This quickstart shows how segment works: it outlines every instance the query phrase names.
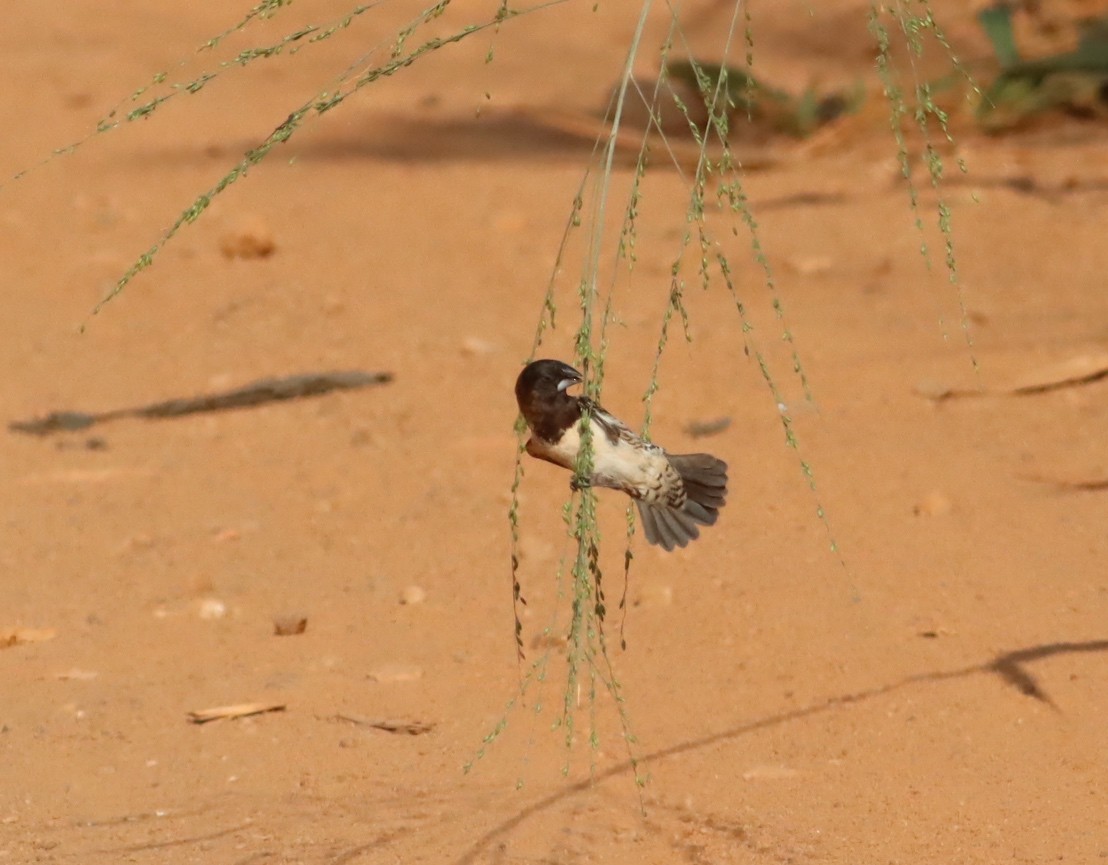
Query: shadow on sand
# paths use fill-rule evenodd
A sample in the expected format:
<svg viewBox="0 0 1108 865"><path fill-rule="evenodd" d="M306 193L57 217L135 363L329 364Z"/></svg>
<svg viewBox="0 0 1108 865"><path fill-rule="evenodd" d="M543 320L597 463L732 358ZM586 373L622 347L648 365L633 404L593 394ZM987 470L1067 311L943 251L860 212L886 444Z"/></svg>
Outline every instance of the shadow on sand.
<svg viewBox="0 0 1108 865"><path fill-rule="evenodd" d="M884 696L892 692L922 684L959 679L982 674L999 676L1002 681L1027 696L1040 701L1059 711L1056 705L1026 665L1033 662L1059 655L1108 651L1108 639L1082 642L1057 642L1003 653L983 663L955 670L917 674L889 684L832 698L790 711L755 720L709 736L678 743L642 756L640 762L646 763L679 755L738 738L751 733ZM609 778L634 771L630 761L625 761L591 778L571 784L522 809L481 836L455 861L457 865L474 865L500 840L529 819L541 814L555 805ZM333 865L355 861L345 853L331 861Z"/></svg>

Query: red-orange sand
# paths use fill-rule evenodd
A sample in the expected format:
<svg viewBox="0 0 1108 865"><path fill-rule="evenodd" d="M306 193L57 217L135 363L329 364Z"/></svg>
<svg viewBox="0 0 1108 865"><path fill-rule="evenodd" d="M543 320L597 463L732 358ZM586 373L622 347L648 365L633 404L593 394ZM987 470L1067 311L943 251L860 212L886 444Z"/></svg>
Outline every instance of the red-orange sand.
<svg viewBox="0 0 1108 865"><path fill-rule="evenodd" d="M322 45L228 74L0 189L0 401L4 423L62 409L103 410L230 388L267 376L346 368L392 371L394 384L254 409L160 421L124 420L48 439L0 432L0 632L19 644L0 649L0 863L906 863L1096 863L1108 857L1108 528L1108 389L1108 379L1007 396L1008 383L1108 351L1107 130L1073 120L994 140L956 118L968 178L947 162L962 295L947 283L931 194L921 204L935 266L927 273L880 98L862 0L752 5L756 63L767 78L789 88L867 85L871 104L835 135L747 179L761 237L816 406L806 405L745 236L726 241L755 330L793 414L800 452L786 447L780 419L722 284L703 292L688 260L690 345L675 322L660 371L652 434L673 451L708 449L730 462L732 492L720 522L685 551L666 555L636 539L625 616L615 608L623 589L623 499L600 493L603 554L613 652L645 786L637 792L612 699L583 675L574 747L550 726L562 713L568 597L558 594L558 557L572 551L561 517L568 475L529 461L520 495L526 665L548 653L547 679L509 712L503 735L463 774L516 691L507 517L514 455L512 382L530 349L546 283L591 147L532 120L602 105L635 26L637 3L567 3L449 47L370 87L283 146L181 233L120 297L91 319L89 309L195 197L361 53L386 42L416 6L381 7ZM194 48L236 20L229 4L6 0L0 162L5 178L88 133L107 110L161 70L182 81L206 67ZM684 179L659 156L649 180L634 274L617 282L604 403L637 425L689 200ZM559 281L559 319L542 352L570 358L583 242L577 236ZM729 4L685 3L694 51L718 52ZM235 50L339 14L345 5L304 0ZM971 59L989 52L959 2L934 3L958 51ZM194 725L188 712L249 702L284 704L284 711ZM649 75L665 24L658 3L638 68ZM988 392L936 403L920 395L940 386ZM727 415L721 434L694 440L686 426ZM274 636L274 619L308 620L303 634ZM453 10L438 32L478 17L471 5ZM387 732L364 720L430 725ZM631 168L618 163L614 188L626 190ZM600 745L587 742L591 703Z"/></svg>

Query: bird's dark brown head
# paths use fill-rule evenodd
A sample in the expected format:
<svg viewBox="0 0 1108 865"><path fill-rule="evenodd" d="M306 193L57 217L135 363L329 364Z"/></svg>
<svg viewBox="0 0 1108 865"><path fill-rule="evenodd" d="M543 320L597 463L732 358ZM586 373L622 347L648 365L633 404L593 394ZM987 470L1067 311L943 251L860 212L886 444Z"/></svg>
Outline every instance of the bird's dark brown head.
<svg viewBox="0 0 1108 865"><path fill-rule="evenodd" d="M515 387L515 392L519 408L532 431L542 439L553 440L580 417L580 410L577 400L566 392L568 388L583 381L582 374L564 362L551 359L542 359L528 364L519 375Z"/></svg>

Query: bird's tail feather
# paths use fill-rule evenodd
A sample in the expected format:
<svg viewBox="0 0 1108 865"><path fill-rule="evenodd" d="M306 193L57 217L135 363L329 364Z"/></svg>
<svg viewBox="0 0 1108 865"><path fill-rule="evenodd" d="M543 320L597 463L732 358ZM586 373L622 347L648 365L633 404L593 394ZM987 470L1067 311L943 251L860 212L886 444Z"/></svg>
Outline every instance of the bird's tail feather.
<svg viewBox="0 0 1108 865"><path fill-rule="evenodd" d="M690 454L686 455L669 455L669 461L681 476L689 500L696 503L713 512L724 504L726 499L728 475L726 463L708 454ZM712 514L713 523L716 515Z"/></svg>
<svg viewBox="0 0 1108 865"><path fill-rule="evenodd" d="M649 504L641 500L637 501L647 542L661 546L668 551L677 546L684 547L699 536L699 525L712 526L718 518L718 509L726 502L727 482L727 463L707 454L689 454L685 455L669 455L669 462L681 476L686 494L686 501L680 509Z"/></svg>

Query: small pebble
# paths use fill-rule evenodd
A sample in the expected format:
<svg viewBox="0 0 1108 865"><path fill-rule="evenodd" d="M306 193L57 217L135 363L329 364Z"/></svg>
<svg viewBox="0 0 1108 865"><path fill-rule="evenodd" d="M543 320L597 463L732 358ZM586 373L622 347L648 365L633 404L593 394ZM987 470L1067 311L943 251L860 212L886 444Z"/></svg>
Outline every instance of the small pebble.
<svg viewBox="0 0 1108 865"><path fill-rule="evenodd" d="M950 513L952 509L952 503L943 493L936 491L932 491L913 507L913 513L917 516L944 516Z"/></svg>
<svg viewBox="0 0 1108 865"><path fill-rule="evenodd" d="M276 616L273 620L274 628L274 634L278 636L283 636L296 635L304 633L306 629L308 620L305 615L295 613L293 614L284 614Z"/></svg>
<svg viewBox="0 0 1108 865"><path fill-rule="evenodd" d="M57 674L56 678L64 681L90 681L96 678L99 674L95 671L86 670L79 668L72 668L70 670Z"/></svg>
<svg viewBox="0 0 1108 865"><path fill-rule="evenodd" d="M371 681L384 684L417 681L423 677L423 669L415 665L395 662L384 664L369 673L367 678Z"/></svg>
<svg viewBox="0 0 1108 865"><path fill-rule="evenodd" d="M427 595L426 591L421 586L411 585L404 588L400 595L400 603L403 605L415 605L423 603Z"/></svg>
<svg viewBox="0 0 1108 865"><path fill-rule="evenodd" d="M796 274L802 276L817 276L827 274L833 270L834 262L830 257L799 257L787 260L786 266Z"/></svg>
<svg viewBox="0 0 1108 865"><path fill-rule="evenodd" d="M492 354L497 350L497 346L490 341L474 336L469 336L462 341L461 348L463 354L470 356L482 356Z"/></svg>
<svg viewBox="0 0 1108 865"><path fill-rule="evenodd" d="M198 613L200 618L206 620L213 620L220 619L226 616L227 612L227 607L225 603L218 599L214 598L206 598L200 602Z"/></svg>
<svg viewBox="0 0 1108 865"><path fill-rule="evenodd" d="M223 255L230 259L256 259L269 257L276 251L276 245L272 232L263 222L257 219L242 220L235 228L223 235L220 240L220 249Z"/></svg>

